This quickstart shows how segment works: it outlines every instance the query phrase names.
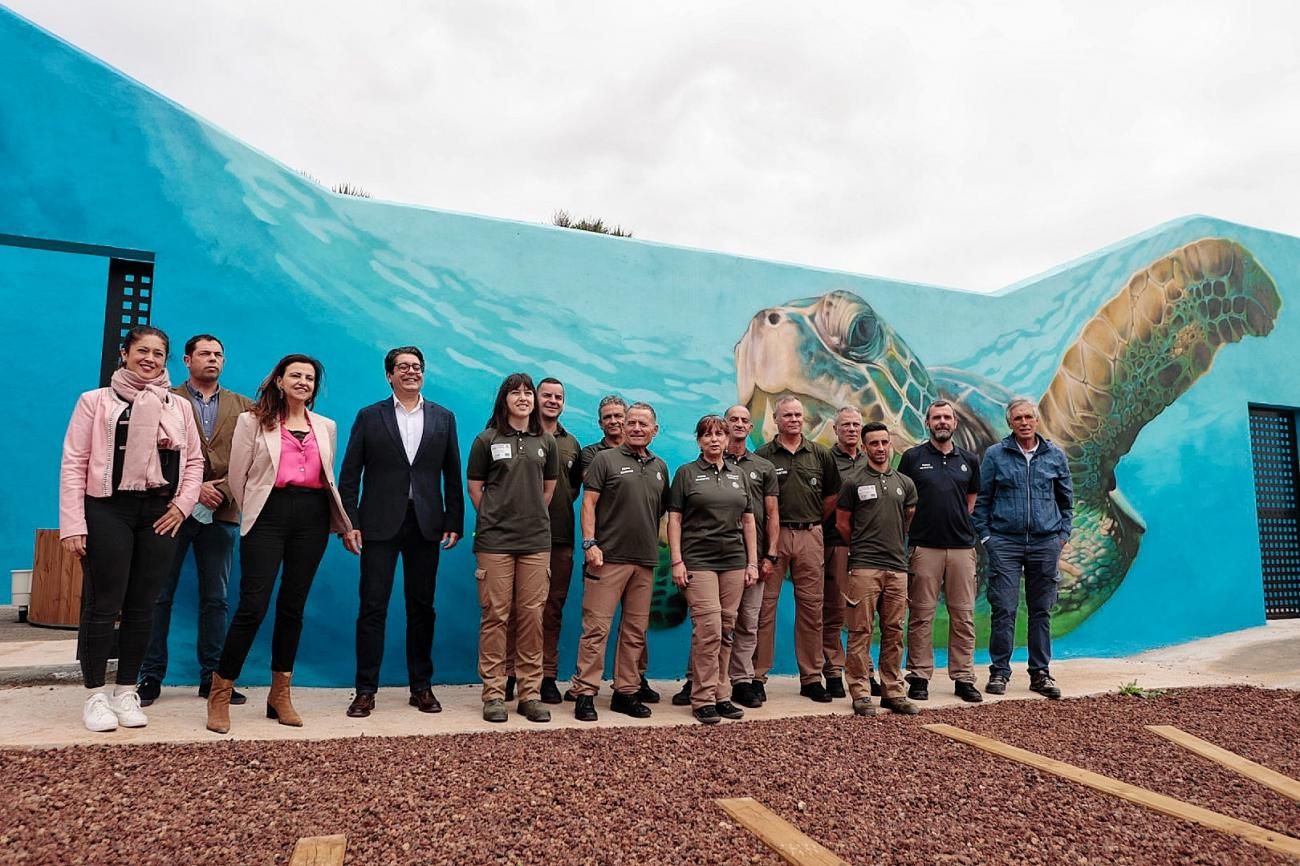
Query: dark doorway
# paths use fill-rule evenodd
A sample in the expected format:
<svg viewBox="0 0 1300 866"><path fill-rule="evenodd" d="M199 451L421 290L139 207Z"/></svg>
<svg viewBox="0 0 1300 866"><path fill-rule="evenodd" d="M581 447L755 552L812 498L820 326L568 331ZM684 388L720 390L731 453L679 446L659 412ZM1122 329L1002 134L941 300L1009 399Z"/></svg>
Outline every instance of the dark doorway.
<svg viewBox="0 0 1300 866"><path fill-rule="evenodd" d="M1300 517L1298 483L1300 468L1297 457L1296 411L1291 409L1250 406L1250 427L1266 618L1273 619L1300 617Z"/></svg>
<svg viewBox="0 0 1300 866"><path fill-rule="evenodd" d="M106 387L118 365L123 338L133 326L150 324L153 301L153 281L154 265L152 261L112 258L109 265L100 385Z"/></svg>

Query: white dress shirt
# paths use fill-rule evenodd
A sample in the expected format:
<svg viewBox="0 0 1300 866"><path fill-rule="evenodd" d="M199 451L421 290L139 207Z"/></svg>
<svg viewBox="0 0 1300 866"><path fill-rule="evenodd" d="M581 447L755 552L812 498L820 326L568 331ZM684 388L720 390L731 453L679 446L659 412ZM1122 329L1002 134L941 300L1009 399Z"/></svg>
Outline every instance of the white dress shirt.
<svg viewBox="0 0 1300 866"><path fill-rule="evenodd" d="M409 411L405 408L395 394L393 399L396 421L408 462L412 465L422 438L424 427L423 396L419 398L414 409ZM413 489L408 490L408 496L413 497Z"/></svg>

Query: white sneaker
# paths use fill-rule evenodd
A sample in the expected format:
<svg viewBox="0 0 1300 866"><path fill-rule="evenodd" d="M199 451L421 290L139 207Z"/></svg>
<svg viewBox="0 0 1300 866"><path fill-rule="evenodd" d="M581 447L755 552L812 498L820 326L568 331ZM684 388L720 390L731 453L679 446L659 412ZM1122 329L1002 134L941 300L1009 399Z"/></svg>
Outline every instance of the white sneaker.
<svg viewBox="0 0 1300 866"><path fill-rule="evenodd" d="M118 726L118 717L111 709L108 697L103 692L95 692L86 701L83 711L83 722L87 730L94 732L106 732L115 730Z"/></svg>
<svg viewBox="0 0 1300 866"><path fill-rule="evenodd" d="M141 708L139 696L135 689L119 695L115 695L107 702L119 725L129 728L145 727L148 723L148 718Z"/></svg>

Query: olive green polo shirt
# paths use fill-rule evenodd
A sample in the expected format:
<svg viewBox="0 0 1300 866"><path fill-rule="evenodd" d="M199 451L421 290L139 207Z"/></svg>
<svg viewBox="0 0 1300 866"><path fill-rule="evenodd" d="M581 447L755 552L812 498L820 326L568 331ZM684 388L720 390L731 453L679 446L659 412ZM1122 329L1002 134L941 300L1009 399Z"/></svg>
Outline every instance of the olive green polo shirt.
<svg viewBox="0 0 1300 866"><path fill-rule="evenodd" d="M659 563L659 522L667 503L669 484L668 469L663 460L647 451L646 457L637 457L626 444L619 447L608 447L596 454L586 472L584 483L587 490L599 493L595 511L595 536L606 562L632 564L653 567Z"/></svg>
<svg viewBox="0 0 1300 866"><path fill-rule="evenodd" d="M748 487L738 467L724 460L720 468L702 457L678 468L670 487L667 511L681 513L681 556L688 569L704 571L727 571L745 568L749 561L744 543L742 523L744 514L753 512Z"/></svg>
<svg viewBox="0 0 1300 866"><path fill-rule="evenodd" d="M598 441L582 448L579 457L579 470L578 475L580 483L585 477L586 473L596 455L615 446L608 445L603 438Z"/></svg>
<svg viewBox="0 0 1300 866"><path fill-rule="evenodd" d="M836 494L841 487L838 469L828 448L804 437L795 453L788 451L775 438L758 449L758 455L767 459L774 465L779 485L779 508L781 525L799 523L820 524L823 519L823 500Z"/></svg>
<svg viewBox="0 0 1300 866"><path fill-rule="evenodd" d="M574 497L581 483L580 448L576 438L559 424L554 435L558 453L559 471L549 509L552 547L573 547L575 535Z"/></svg>
<svg viewBox="0 0 1300 866"><path fill-rule="evenodd" d="M774 465L766 459L747 450L739 456L729 452L724 454L725 459L733 463L740 471L745 480L750 498L756 525L757 555L759 562L768 553L768 540L766 533L766 496L779 497L779 487Z"/></svg>
<svg viewBox="0 0 1300 866"><path fill-rule="evenodd" d="M907 509L916 507L917 490L911 479L893 469L879 473L867 466L851 481L843 485L836 508L852 512L848 564L849 568L870 568L906 572L908 568L905 525Z"/></svg>
<svg viewBox="0 0 1300 866"><path fill-rule="evenodd" d="M467 479L484 482L482 498L478 509L473 548L474 552L497 553L530 553L549 550L551 546L550 517L543 490L544 481L556 479L559 473L559 461L556 440L548 432L537 435L516 431L504 436L493 426L476 435L471 446L467 463Z"/></svg>
<svg viewBox="0 0 1300 866"><path fill-rule="evenodd" d="M868 465L865 453L860 448L855 458L851 457L841 449L837 443L831 446L830 450L839 471L841 487L847 484L860 475L861 471ZM840 536L835 525L835 516L833 512L823 525L823 542L825 547L844 546L845 542Z"/></svg>

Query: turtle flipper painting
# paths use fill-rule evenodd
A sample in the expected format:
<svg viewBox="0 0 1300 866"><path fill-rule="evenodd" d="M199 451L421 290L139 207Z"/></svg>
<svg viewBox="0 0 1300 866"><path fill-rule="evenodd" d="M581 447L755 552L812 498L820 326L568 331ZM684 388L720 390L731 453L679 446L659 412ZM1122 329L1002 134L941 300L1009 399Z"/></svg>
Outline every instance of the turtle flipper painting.
<svg viewBox="0 0 1300 866"><path fill-rule="evenodd" d="M1061 587L1052 630L1058 635L1069 632L1106 602L1121 583L1137 555L1145 525L1116 488L1115 467L1129 451L1140 431L1207 372L1222 345L1271 333L1282 303L1274 281L1244 246L1226 239L1204 238L1168 253L1132 275L1086 324L1065 353L1038 404L1042 434L1060 446L1069 457L1076 498L1074 534L1060 561ZM904 340L863 298L843 290L758 311L735 348L738 394L755 418L767 419L762 438L772 437L772 402L788 392L803 400L810 435L826 444L835 441L831 423L839 406L859 406L865 420L887 424L897 453L926 439L923 415L929 402L941 398L954 402L959 418L958 443L979 453L1006 433L1004 410L1014 391L968 370L925 366ZM978 632L987 633L987 609Z"/></svg>

